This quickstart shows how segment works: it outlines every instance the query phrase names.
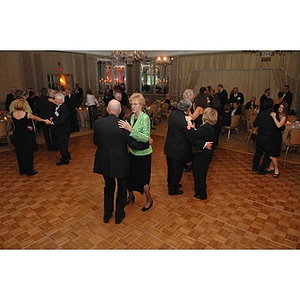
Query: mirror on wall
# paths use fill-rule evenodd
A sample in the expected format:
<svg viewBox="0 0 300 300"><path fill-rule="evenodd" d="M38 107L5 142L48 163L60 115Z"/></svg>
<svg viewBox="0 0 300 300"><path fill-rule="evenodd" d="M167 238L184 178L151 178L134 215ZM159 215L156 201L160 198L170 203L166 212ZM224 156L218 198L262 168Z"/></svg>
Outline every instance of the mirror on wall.
<svg viewBox="0 0 300 300"><path fill-rule="evenodd" d="M155 94L169 94L170 82L171 65L174 60L174 57L156 57L151 59L145 60L141 63L141 80L142 92L150 93Z"/></svg>
<svg viewBox="0 0 300 300"><path fill-rule="evenodd" d="M126 72L125 63L120 61L106 60L100 60L97 62L98 72L99 94L104 94L106 90L112 89L114 85L119 85L117 84L125 83L126 79Z"/></svg>

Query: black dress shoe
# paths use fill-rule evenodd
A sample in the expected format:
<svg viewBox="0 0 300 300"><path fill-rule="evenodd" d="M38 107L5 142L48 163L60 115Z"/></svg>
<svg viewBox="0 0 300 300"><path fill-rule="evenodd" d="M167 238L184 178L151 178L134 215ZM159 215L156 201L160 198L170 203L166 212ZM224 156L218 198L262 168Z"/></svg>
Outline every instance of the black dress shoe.
<svg viewBox="0 0 300 300"><path fill-rule="evenodd" d="M104 221L104 223L108 223L110 218L112 217L112 214L108 215L104 215L103 219Z"/></svg>
<svg viewBox="0 0 300 300"><path fill-rule="evenodd" d="M269 173L266 171L258 171L258 174L263 175L265 175Z"/></svg>
<svg viewBox="0 0 300 300"><path fill-rule="evenodd" d="M36 170L32 170L31 172L25 174L29 175L27 176L32 176L38 173L37 172Z"/></svg>
<svg viewBox="0 0 300 300"><path fill-rule="evenodd" d="M207 197L204 197L197 194L195 194L194 197L201 200L207 200Z"/></svg>
<svg viewBox="0 0 300 300"><path fill-rule="evenodd" d="M151 200L151 204L146 208L145 206L143 207L141 211L143 212L147 211L151 208L153 204L153 200ZM150 202L150 201L147 201L147 203Z"/></svg>
<svg viewBox="0 0 300 300"><path fill-rule="evenodd" d="M65 161L64 161L60 161L55 164L57 165L65 165L70 163Z"/></svg>
<svg viewBox="0 0 300 300"><path fill-rule="evenodd" d="M122 212L124 213L120 215L116 215L115 220L115 224L120 224L125 217L125 212Z"/></svg>
<svg viewBox="0 0 300 300"><path fill-rule="evenodd" d="M131 197L133 198L127 198L126 203L125 201L125 205L129 204L131 201L133 203L135 200L135 196Z"/></svg>
<svg viewBox="0 0 300 300"><path fill-rule="evenodd" d="M190 172L192 168L189 166L188 166L184 168L183 171L184 172Z"/></svg>
<svg viewBox="0 0 300 300"><path fill-rule="evenodd" d="M183 194L183 191L178 189L178 190L173 191L169 191L169 195L179 195Z"/></svg>

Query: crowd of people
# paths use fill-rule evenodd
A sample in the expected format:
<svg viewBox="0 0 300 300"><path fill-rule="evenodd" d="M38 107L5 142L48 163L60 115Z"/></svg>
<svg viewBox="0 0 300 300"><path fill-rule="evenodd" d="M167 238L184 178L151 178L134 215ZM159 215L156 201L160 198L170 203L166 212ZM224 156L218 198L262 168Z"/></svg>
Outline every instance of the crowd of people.
<svg viewBox="0 0 300 300"><path fill-rule="evenodd" d="M32 88L25 92L15 89L7 97L6 108L11 114L15 130L13 137L20 174L36 175L33 165L33 155L35 142L35 127L42 131L49 151L60 150L61 157L57 165L69 164L71 157L68 148L70 134L79 130L77 115L77 108L83 104L87 106L89 111L90 127L93 131L93 140L97 148L95 155L93 171L104 176L104 222L108 223L114 212L114 195L117 179L117 189L115 219L116 224L121 223L125 216L125 206L135 201L134 191L145 194L146 202L141 211L146 212L152 207L154 202L150 192L151 165L152 153L151 122L149 116L145 111L146 100L140 92L133 93L129 99L123 86L108 91L103 98L107 111L107 116L99 119L97 111L98 101L91 90L87 90L85 100L82 89L77 83L74 92L69 89L62 91L55 91L42 88L39 96L35 96ZM242 114L242 106L245 102L244 95L235 86L229 96L222 84L218 84L216 93L212 86L200 87L197 96L192 89L186 89L175 107L171 108L168 120L168 128L164 148L167 165L167 186L169 196L179 195L183 193L181 181L183 173L189 165L194 179L194 197L201 200L207 200L207 185L206 180L209 167L219 142L219 136L222 126L230 125L232 116ZM258 127L255 153L253 157L252 170L261 174L273 173L275 179L280 175L277 159L280 155L282 138L281 133L287 120L292 101L292 94L285 85L283 91L278 93L278 98L274 101L270 97L270 88L266 89L264 94L260 97L260 106L256 105L256 97L252 97L245 105L244 110L259 108L259 112L252 126ZM125 114L124 110L130 106L130 114ZM165 102L170 104L168 96Z"/></svg>

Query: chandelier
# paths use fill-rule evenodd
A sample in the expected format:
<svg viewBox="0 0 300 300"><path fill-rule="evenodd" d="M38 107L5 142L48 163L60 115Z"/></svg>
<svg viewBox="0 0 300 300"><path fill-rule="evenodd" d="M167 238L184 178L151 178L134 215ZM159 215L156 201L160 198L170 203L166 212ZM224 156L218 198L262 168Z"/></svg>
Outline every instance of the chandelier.
<svg viewBox="0 0 300 300"><path fill-rule="evenodd" d="M243 51L243 53L254 55L258 55L261 57L261 61L263 62L267 61L271 61L271 57L275 55L279 55L284 56L292 53L292 51L278 50L272 51L274 50L250 50L248 51Z"/></svg>
<svg viewBox="0 0 300 300"><path fill-rule="evenodd" d="M171 65L173 63L174 59L174 58L172 55L171 57L165 56L163 57L159 56L158 58L157 56L156 62L157 64L162 65L169 65L167 64Z"/></svg>
<svg viewBox="0 0 300 300"><path fill-rule="evenodd" d="M128 65L133 65L134 61L141 61L147 58L147 53L146 51L132 50L130 51L112 51L112 55L111 53L112 58L123 61Z"/></svg>

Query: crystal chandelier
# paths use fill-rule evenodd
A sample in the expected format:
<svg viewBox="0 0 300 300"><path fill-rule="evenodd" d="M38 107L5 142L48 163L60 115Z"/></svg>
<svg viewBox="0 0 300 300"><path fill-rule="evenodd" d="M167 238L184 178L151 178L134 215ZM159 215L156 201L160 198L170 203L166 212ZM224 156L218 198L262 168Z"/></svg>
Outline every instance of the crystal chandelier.
<svg viewBox="0 0 300 300"><path fill-rule="evenodd" d="M267 61L271 61L271 57L275 55L277 55L284 56L292 53L292 51L273 50L269 51L271 50L251 50L249 51L243 51L244 53L254 55L258 55L261 57L261 61L263 62Z"/></svg>
<svg viewBox="0 0 300 300"><path fill-rule="evenodd" d="M128 65L133 65L134 61L141 61L147 58L147 53L146 51L132 50L130 51L112 51L112 55L111 53L112 58L123 61Z"/></svg>

